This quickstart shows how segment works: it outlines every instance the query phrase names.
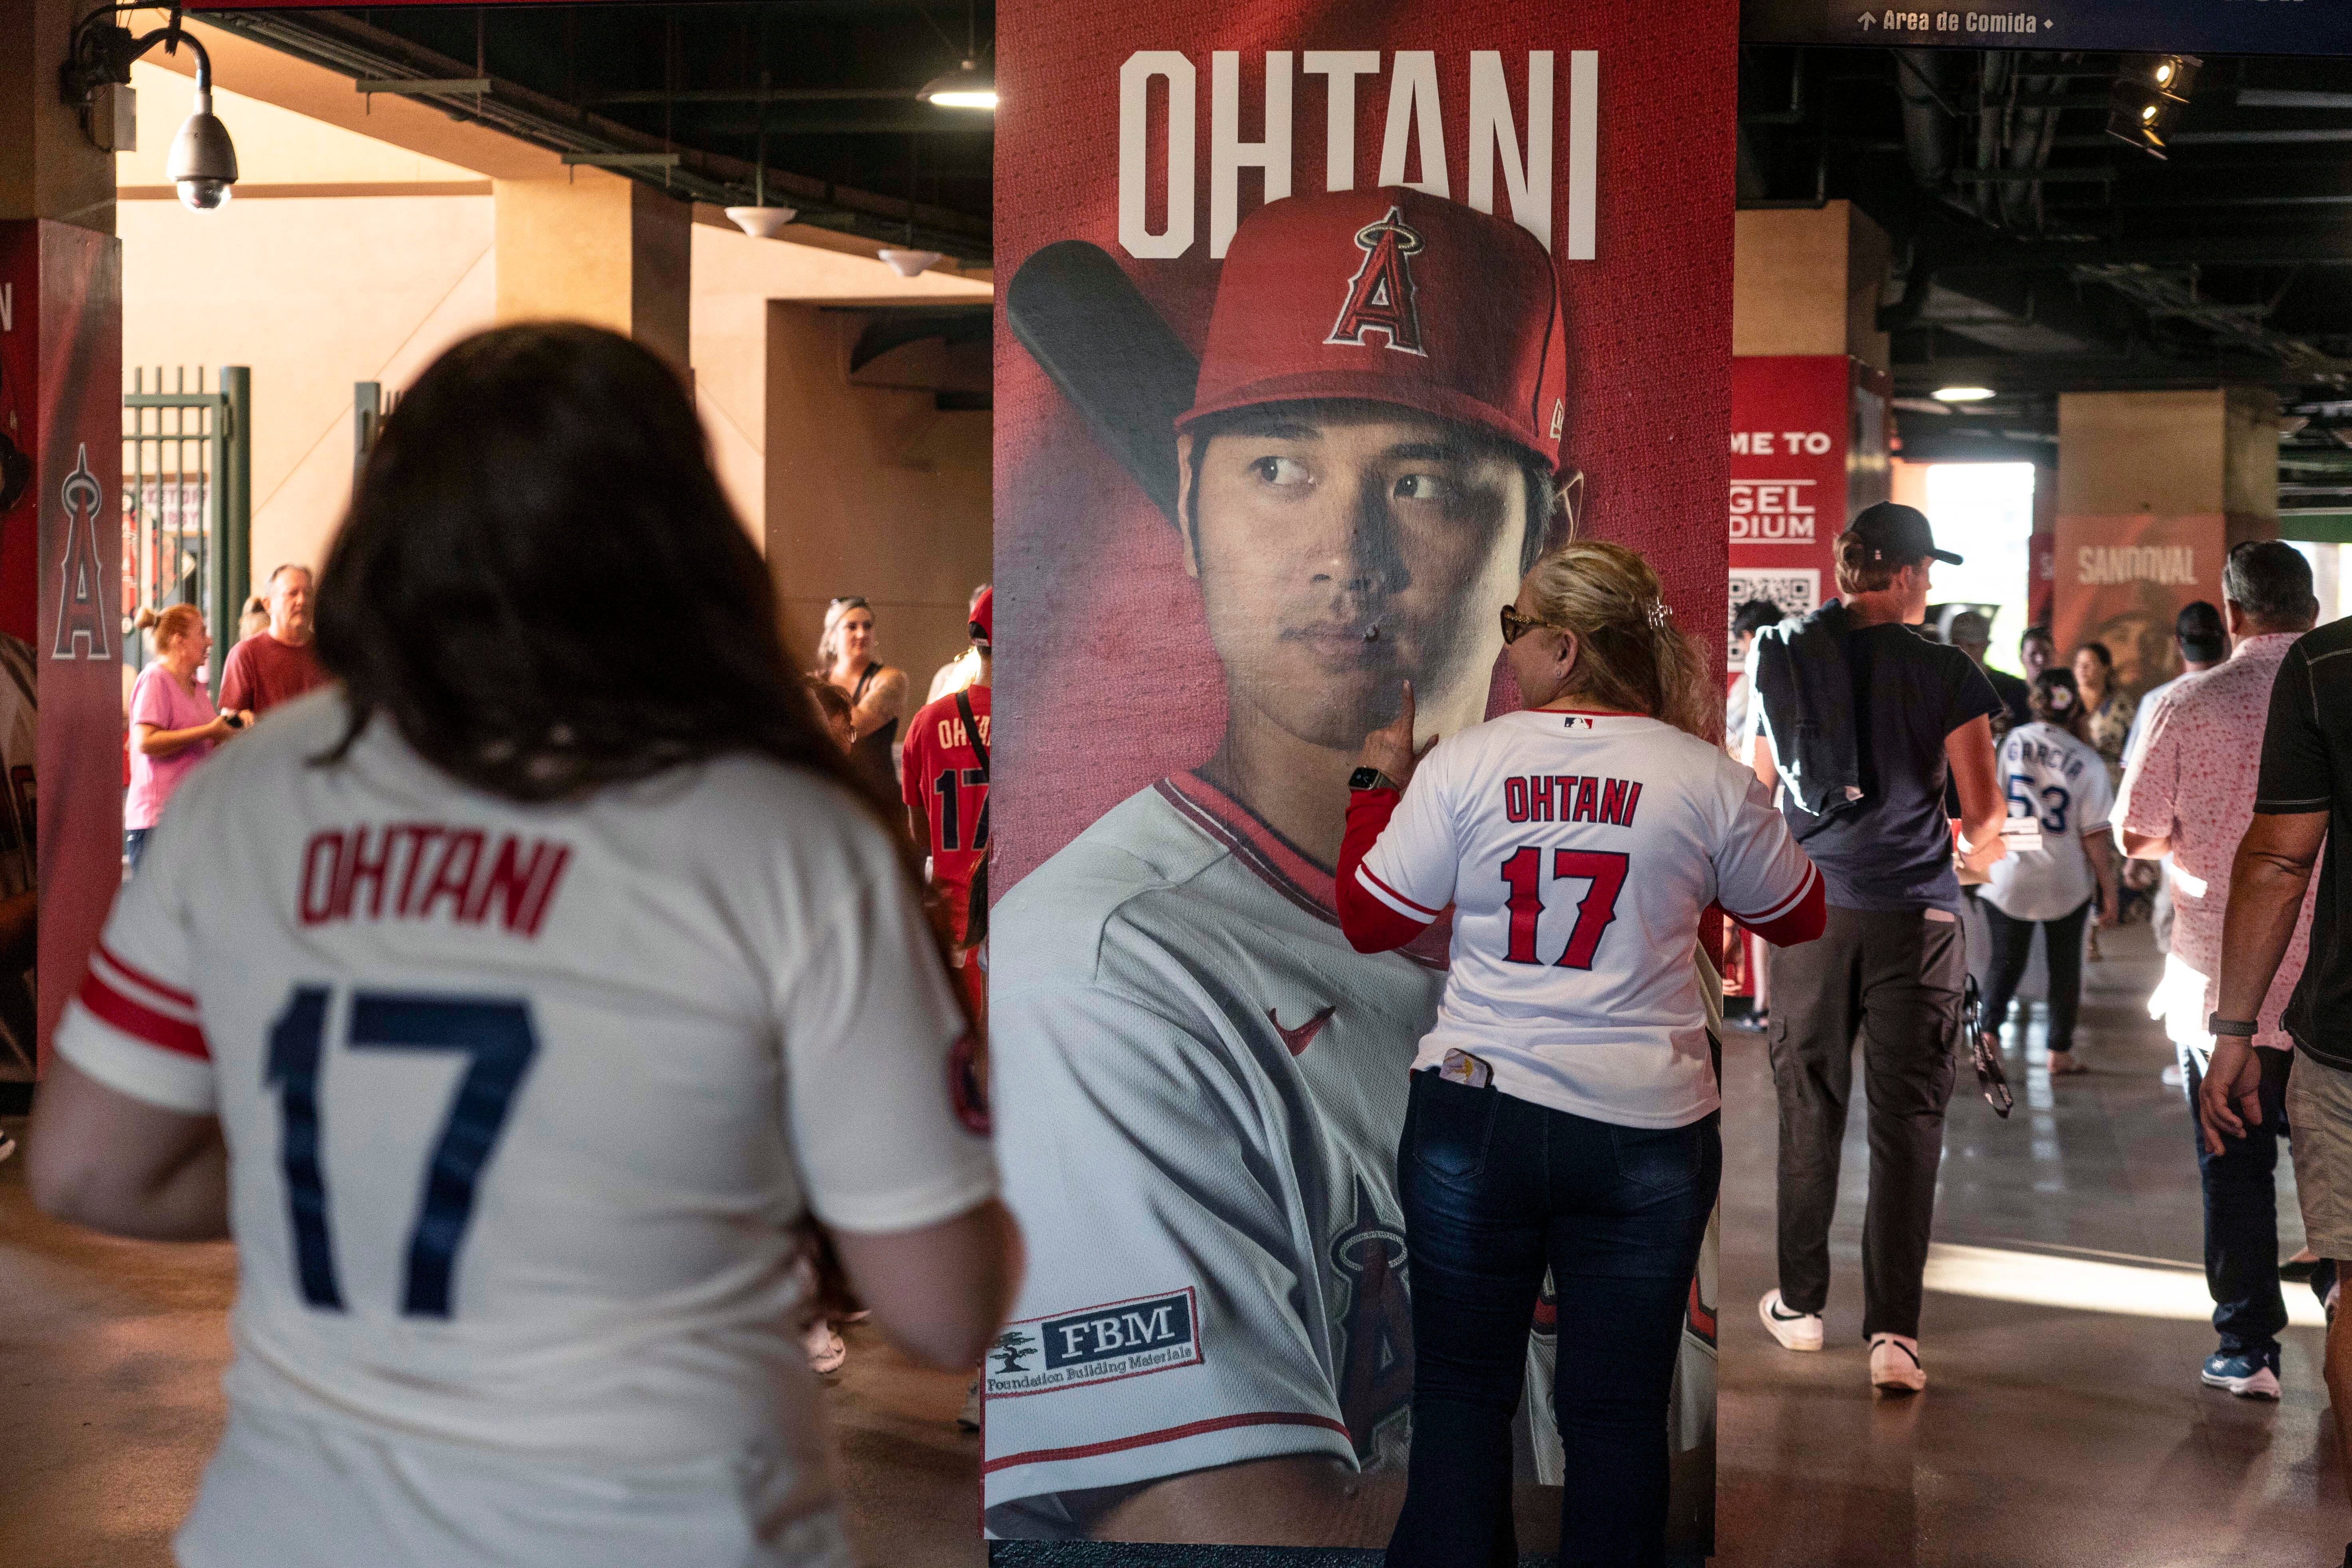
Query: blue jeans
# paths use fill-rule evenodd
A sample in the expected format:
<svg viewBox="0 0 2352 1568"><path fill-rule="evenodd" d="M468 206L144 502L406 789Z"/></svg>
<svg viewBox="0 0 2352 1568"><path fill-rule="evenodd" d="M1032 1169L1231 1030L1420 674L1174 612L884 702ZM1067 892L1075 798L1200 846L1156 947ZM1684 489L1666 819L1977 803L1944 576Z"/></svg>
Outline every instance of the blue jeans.
<svg viewBox="0 0 2352 1568"><path fill-rule="evenodd" d="M1528 1337L1547 1266L1555 1279L1560 1334L1553 1401L1565 1452L1560 1565L1654 1564L1662 1561L1668 1496L1667 1403L1697 1256L1719 1184L1722 1156L1718 1114L1677 1129L1646 1130L1605 1123L1440 1079L1434 1070L1415 1073L1398 1160L1399 1188L1407 1227L1415 1369L1407 1499L1386 1555L1390 1568L1506 1568L1518 1561L1512 1526L1512 1418L1525 1385Z"/></svg>
<svg viewBox="0 0 2352 1568"><path fill-rule="evenodd" d="M125 830L123 837L125 859L128 874L135 874L147 838L152 828L131 828Z"/></svg>
<svg viewBox="0 0 2352 1568"><path fill-rule="evenodd" d="M2212 1320L2221 1352L2260 1354L2275 1369L2279 1352L2278 1334L2289 1322L2279 1278L2274 1175L2281 1136L2292 1134L2285 1119L2285 1091L2294 1062L2291 1051L2259 1048L2261 1124L2248 1124L2243 1139L2223 1138L2224 1152L2217 1156L2207 1150L2197 1117L2199 1089L2206 1063L2202 1053L2182 1045L2176 1046L2199 1163L2204 1210L2206 1278L2215 1306ZM2323 1303L2334 1271L2324 1263L2314 1277L2313 1289Z"/></svg>

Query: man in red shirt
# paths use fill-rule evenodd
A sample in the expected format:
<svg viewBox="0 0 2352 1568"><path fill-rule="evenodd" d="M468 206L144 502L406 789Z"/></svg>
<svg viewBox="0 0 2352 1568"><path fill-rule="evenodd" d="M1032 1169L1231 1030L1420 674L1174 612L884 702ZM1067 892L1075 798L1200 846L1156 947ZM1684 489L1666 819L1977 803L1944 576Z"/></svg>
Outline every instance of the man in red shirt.
<svg viewBox="0 0 2352 1568"><path fill-rule="evenodd" d="M978 1016L984 1016L984 973L973 952L984 938L985 883L982 874L987 853L988 738L991 708L992 592L983 593L971 608L969 630L979 667L971 686L927 704L911 720L901 754L902 792L916 840L928 846L936 905L945 922L958 972Z"/></svg>
<svg viewBox="0 0 2352 1568"><path fill-rule="evenodd" d="M329 681L313 651L312 574L307 566L288 563L271 573L267 597L270 619L266 629L237 643L225 661L219 705L224 711L248 710L257 716Z"/></svg>

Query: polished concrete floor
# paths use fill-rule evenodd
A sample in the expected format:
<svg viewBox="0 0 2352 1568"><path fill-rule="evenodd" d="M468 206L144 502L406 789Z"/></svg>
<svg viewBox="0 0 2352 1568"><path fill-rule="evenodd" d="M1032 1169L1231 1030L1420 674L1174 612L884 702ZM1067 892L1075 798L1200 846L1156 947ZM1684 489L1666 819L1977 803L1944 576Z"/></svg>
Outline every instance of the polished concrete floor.
<svg viewBox="0 0 2352 1568"><path fill-rule="evenodd" d="M2309 1293L2291 1287L2284 1402L2248 1403L2199 1386L2195 1372L2212 1342L2201 1283L2200 1206L2185 1106L2158 1078L2170 1051L2139 1007L2157 969L2143 926L2107 936L2107 959L2090 968L2079 1052L2094 1071L2053 1084L2043 1071L2038 1024L2028 1026L2009 1057L2021 1103L2010 1121L1996 1121L1966 1076L1954 1101L1923 1342L1931 1385L1914 1401L1874 1398L1861 1346L1858 1237L1867 1164L1859 1114L1850 1131L1826 1353L1799 1356L1780 1351L1755 1319L1755 1299L1771 1284L1773 1103L1760 1038L1737 1034L1727 1045L1720 1497L1721 1561L1728 1564L2188 1568L2207 1563L2337 1568L2352 1523L2317 1369L2321 1337ZM0 1410L9 1438L0 1469L0 1565L146 1568L169 1563L168 1541L217 1430L231 1260L226 1249L105 1242L35 1216L14 1160L0 1165ZM975 1440L952 1427L961 1381L909 1368L864 1329L851 1329L852 1358L833 1391L851 1526L876 1568L977 1568ZM2282 1173L2282 1256L2300 1243L2288 1178Z"/></svg>
<svg viewBox="0 0 2352 1568"><path fill-rule="evenodd" d="M1858 1247L1867 1166L1859 1104L1846 1140L1826 1352L1799 1356L1779 1349L1757 1319L1756 1300L1773 1282L1774 1103L1761 1037L1741 1034L1727 1046L1719 1487L1724 1563L2168 1568L2216 1564L2338 1568L2352 1523L2320 1373L2322 1321L2307 1289L2290 1286L2281 1403L2243 1401L2198 1384L2199 1362L2214 1347L2201 1274L2201 1213L2188 1113L2179 1089L2159 1083L2172 1049L2141 1006L2158 969L2145 925L2103 934L2105 959L2088 967L2076 1051L2091 1072L2051 1081L2038 1019L2011 1032L2008 1068L2019 1104L2007 1122L1993 1116L1964 1063L1949 1121L1921 1347L1930 1385L1916 1400L1878 1400L1866 1384ZM2281 1257L2301 1245L2285 1159L2281 1159Z"/></svg>

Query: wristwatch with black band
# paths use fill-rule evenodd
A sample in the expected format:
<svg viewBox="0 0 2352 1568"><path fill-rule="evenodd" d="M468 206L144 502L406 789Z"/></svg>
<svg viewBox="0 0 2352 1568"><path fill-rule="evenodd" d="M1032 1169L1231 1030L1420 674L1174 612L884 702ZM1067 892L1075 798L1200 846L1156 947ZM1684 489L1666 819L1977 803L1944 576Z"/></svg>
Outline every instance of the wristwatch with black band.
<svg viewBox="0 0 2352 1568"><path fill-rule="evenodd" d="M1351 791L1360 791L1379 789L1393 789L1402 792L1403 787L1381 770L1371 766L1362 766L1356 769L1349 777L1349 786Z"/></svg>
<svg viewBox="0 0 2352 1568"><path fill-rule="evenodd" d="M2235 1037L2250 1038L2259 1032L2259 1021L2252 1019L2231 1019L2224 1017L2216 1010L2207 1020L2208 1033L2219 1037Z"/></svg>

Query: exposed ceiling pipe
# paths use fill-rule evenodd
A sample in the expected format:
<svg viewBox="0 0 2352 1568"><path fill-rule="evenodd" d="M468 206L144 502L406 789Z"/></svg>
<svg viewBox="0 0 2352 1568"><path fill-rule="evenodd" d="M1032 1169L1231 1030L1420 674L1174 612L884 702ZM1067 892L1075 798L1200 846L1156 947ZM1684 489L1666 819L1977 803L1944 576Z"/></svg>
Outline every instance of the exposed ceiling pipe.
<svg viewBox="0 0 2352 1568"><path fill-rule="evenodd" d="M1921 189L1946 199L1953 163L1956 129L1944 51L1923 50L1894 50L1903 121L1905 151L1911 175Z"/></svg>

